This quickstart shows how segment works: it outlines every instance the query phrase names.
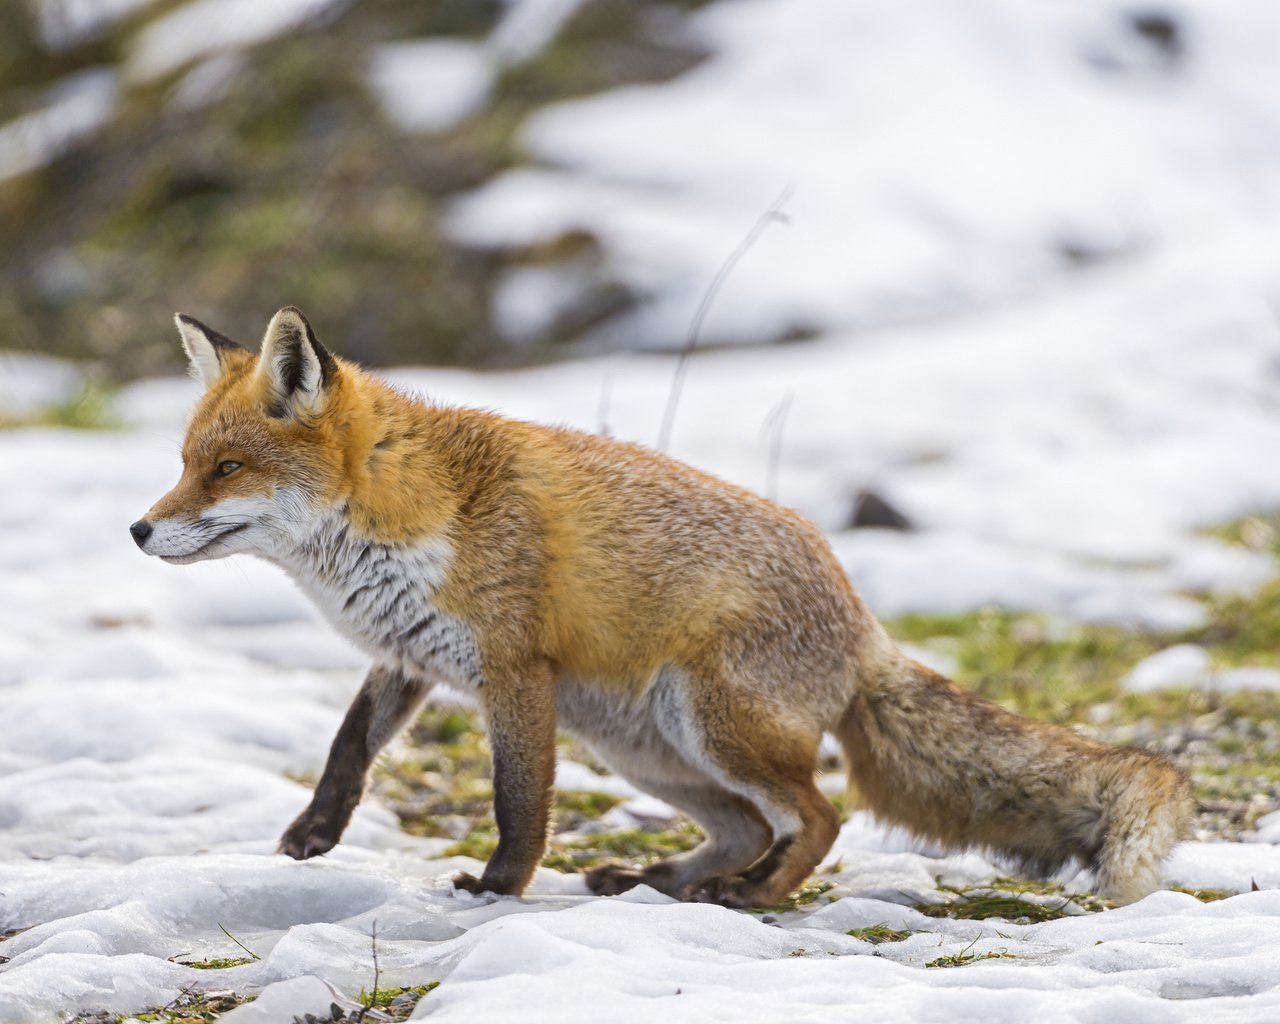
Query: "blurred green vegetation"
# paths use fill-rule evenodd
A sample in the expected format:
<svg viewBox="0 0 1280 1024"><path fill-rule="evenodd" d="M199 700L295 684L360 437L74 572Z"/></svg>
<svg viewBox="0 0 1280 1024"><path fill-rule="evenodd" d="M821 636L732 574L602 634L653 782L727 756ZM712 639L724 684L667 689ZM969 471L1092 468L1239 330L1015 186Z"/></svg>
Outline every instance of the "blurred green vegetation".
<svg viewBox="0 0 1280 1024"><path fill-rule="evenodd" d="M577 259L599 260L596 240L577 233L560 244L505 256L466 250L443 237L442 206L452 197L525 160L516 134L527 114L545 104L630 82L663 80L688 68L702 56L664 27L693 4L639 4L625 0L588 0L542 53L501 73L485 110L440 135L407 135L389 123L364 81L370 54L379 43L438 35L483 39L506 7L497 1L364 0L317 24L250 49L224 93L203 110L184 109L172 100L186 67L152 83L127 85L110 125L41 169L0 183L0 233L7 241L0 263L0 346L97 360L114 380L182 368L170 321L173 311L184 310L251 344L280 305L295 304L308 311L322 339L344 355L375 365L399 362L488 365L545 359L598 315L599 301L554 327L554 335L517 346L501 338L490 323L490 296L502 272L511 265L564 258L566 245ZM122 63L140 30L182 0L159 0L118 21L103 35L52 53L45 49L26 5L8 3L0 17L0 120L32 109L48 86L74 70ZM605 281L608 302L626 301Z"/></svg>
<svg viewBox="0 0 1280 1024"><path fill-rule="evenodd" d="M14 413L0 409L0 430L16 429L30 427L61 427L80 430L106 430L119 428L121 424L113 407L114 392L109 388L88 380L66 399L48 404L26 413Z"/></svg>

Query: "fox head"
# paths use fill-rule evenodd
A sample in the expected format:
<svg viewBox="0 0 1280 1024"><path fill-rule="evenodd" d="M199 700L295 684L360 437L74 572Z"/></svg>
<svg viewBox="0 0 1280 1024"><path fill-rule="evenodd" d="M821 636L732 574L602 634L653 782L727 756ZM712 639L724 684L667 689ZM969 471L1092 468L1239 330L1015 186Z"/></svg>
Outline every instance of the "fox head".
<svg viewBox="0 0 1280 1024"><path fill-rule="evenodd" d="M279 556L310 534L313 523L343 499L348 448L353 442L349 412L356 369L337 360L321 345L301 311L287 306L272 317L258 355L183 313L175 317L194 377L206 387L189 423L182 451L184 468L178 484L129 529L142 551L173 563L185 563L243 553Z"/></svg>

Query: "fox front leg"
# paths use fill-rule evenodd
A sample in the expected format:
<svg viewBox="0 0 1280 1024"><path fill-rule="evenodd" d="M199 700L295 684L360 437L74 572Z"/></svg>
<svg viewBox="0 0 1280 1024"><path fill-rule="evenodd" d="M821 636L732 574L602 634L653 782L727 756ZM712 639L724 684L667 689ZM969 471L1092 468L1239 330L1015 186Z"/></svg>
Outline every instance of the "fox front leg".
<svg viewBox="0 0 1280 1024"><path fill-rule="evenodd" d="M454 877L454 886L474 893L519 894L526 888L545 852L555 773L555 709L550 667L541 665L524 668L499 683L492 681L481 691L493 760L494 812L499 834L498 844L480 879L464 872Z"/></svg>
<svg viewBox="0 0 1280 1024"><path fill-rule="evenodd" d="M300 860L327 853L338 842L362 796L367 772L378 752L400 729L430 691L428 684L407 677L395 669L376 665L370 670L348 711L331 747L327 762L310 804L286 830L278 845L278 851Z"/></svg>

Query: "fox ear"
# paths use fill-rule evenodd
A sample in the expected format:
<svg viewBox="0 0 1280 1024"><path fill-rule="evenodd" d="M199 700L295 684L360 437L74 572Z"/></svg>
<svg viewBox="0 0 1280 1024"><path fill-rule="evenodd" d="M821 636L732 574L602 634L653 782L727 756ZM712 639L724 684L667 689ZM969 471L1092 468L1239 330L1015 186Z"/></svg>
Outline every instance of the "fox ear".
<svg viewBox="0 0 1280 1024"><path fill-rule="evenodd" d="M338 371L336 360L317 340L307 320L296 307L289 306L278 311L272 319L264 337L258 372L260 378L265 381L269 396L269 410L275 417L317 413L323 407L328 387L332 384Z"/></svg>
<svg viewBox="0 0 1280 1024"><path fill-rule="evenodd" d="M208 388L223 376L227 368L226 356L231 352L247 350L231 339L184 313L176 313L175 321L181 336L184 349L190 361L190 371L193 377Z"/></svg>

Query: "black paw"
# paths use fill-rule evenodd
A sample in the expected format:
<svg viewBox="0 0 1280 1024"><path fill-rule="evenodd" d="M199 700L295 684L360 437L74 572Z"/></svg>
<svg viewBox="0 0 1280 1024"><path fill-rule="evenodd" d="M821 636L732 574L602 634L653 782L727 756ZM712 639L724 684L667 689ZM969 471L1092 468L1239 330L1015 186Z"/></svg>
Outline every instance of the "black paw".
<svg viewBox="0 0 1280 1024"><path fill-rule="evenodd" d="M759 905L758 894L758 887L739 876L716 876L705 880L690 891L686 898L692 902L711 903L733 909L740 909Z"/></svg>
<svg viewBox="0 0 1280 1024"><path fill-rule="evenodd" d="M615 896L630 890L646 881L646 876L644 871L621 864L611 862L599 865L587 871L584 876L587 886L596 896Z"/></svg>
<svg viewBox="0 0 1280 1024"><path fill-rule="evenodd" d="M467 872L461 872L454 875L451 880L455 889L476 894L509 895L516 894L515 887L485 876L478 878Z"/></svg>
<svg viewBox="0 0 1280 1024"><path fill-rule="evenodd" d="M285 832L278 843L277 852L285 854L297 860L304 860L325 854L335 846L339 837L324 819L313 819L303 816L296 820Z"/></svg>

